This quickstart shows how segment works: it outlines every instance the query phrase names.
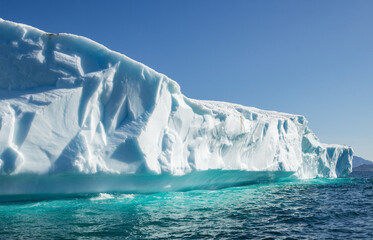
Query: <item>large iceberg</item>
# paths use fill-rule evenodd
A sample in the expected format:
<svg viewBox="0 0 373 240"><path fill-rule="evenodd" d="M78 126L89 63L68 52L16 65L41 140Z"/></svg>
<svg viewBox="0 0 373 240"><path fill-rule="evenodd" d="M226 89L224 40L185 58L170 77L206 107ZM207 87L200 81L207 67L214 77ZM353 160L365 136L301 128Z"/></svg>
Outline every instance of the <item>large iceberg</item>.
<svg viewBox="0 0 373 240"><path fill-rule="evenodd" d="M302 116L261 110L230 103L189 99L181 93L179 85L174 81L142 64L86 38L70 34L57 34L47 33L29 26L0 19L0 174L7 176L30 174L50 176L63 173L76 174L86 174L105 173L125 175L134 174L159 174L182 175L196 171L209 170L285 171L294 172L301 178L346 176L351 170L352 148L345 146L324 144L308 129L306 119Z"/></svg>

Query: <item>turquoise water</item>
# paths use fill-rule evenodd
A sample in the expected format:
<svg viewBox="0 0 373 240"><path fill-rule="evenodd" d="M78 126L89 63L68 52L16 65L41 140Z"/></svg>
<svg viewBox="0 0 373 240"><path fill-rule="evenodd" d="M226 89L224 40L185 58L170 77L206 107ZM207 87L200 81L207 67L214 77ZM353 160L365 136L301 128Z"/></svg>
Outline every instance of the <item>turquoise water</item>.
<svg viewBox="0 0 373 240"><path fill-rule="evenodd" d="M355 178L333 179L298 180L292 177L277 179L270 183L253 183L248 182L244 185L213 190L211 188L203 190L176 191L153 193L125 193L121 192L72 194L47 194L27 195L14 200L0 195L0 239L18 239L22 238L43 239L59 238L76 239L100 238L115 239L127 238L132 239L170 239L183 238L202 239L221 238L230 239L249 238L290 239L352 239L373 238L373 175L368 173L355 174Z"/></svg>

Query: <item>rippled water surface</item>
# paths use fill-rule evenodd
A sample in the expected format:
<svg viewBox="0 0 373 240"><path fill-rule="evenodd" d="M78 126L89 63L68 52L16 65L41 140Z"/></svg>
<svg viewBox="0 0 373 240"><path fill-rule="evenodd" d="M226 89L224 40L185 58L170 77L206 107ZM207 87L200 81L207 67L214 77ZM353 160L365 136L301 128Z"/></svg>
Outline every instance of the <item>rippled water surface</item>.
<svg viewBox="0 0 373 240"><path fill-rule="evenodd" d="M45 196L36 201L7 201L3 198L0 207L0 239L29 238L35 239L68 238L105 238L109 239L122 238L134 239L183 238L223 238L227 239L248 238L301 239L373 239L373 174L355 175L356 178L337 179L297 180L277 182L269 184L258 184L214 190L199 190L180 192L168 192L149 194L104 193Z"/></svg>

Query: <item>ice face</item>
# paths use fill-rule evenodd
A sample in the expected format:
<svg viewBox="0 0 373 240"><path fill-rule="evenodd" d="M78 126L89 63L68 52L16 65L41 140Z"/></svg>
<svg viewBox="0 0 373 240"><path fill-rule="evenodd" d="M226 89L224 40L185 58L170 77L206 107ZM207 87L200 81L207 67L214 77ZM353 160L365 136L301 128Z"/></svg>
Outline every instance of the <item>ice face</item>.
<svg viewBox="0 0 373 240"><path fill-rule="evenodd" d="M146 173L182 175L194 171L216 169L258 171L294 171L301 178L346 176L351 170L352 148L345 146L322 144L308 128L306 119L302 116L261 110L230 103L196 100L190 99L181 94L179 85L174 81L142 64L109 49L86 38L68 34L50 34L28 26L0 20L0 173L6 175L26 173L48 174L61 173L84 173L89 174L101 172L109 173L132 174Z"/></svg>

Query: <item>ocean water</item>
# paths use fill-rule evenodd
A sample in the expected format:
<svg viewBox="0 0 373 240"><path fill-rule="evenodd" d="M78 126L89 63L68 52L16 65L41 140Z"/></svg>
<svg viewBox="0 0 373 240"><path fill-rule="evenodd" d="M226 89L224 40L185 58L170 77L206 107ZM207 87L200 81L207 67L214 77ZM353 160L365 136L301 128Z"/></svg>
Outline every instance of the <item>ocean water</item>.
<svg viewBox="0 0 373 240"><path fill-rule="evenodd" d="M270 181L256 182L240 182L238 186L226 185L205 185L196 189L191 188L180 191L167 191L148 193L110 192L90 193L21 195L17 198L11 198L4 195L0 197L0 239L159 239L176 239L180 238L195 239L252 239L373 239L373 173L353 173L352 178L300 180L293 177L274 178Z"/></svg>

